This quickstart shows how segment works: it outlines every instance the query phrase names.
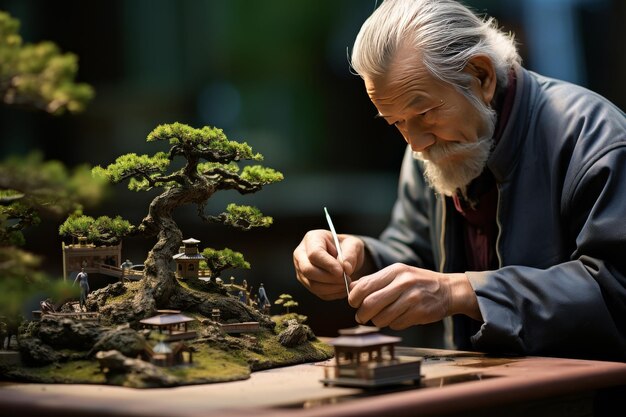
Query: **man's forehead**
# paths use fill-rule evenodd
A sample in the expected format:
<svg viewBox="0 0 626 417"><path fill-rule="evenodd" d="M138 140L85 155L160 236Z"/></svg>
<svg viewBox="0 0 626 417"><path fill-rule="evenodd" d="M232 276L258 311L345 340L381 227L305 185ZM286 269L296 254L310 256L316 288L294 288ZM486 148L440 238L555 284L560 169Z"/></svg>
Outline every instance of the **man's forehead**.
<svg viewBox="0 0 626 417"><path fill-rule="evenodd" d="M409 93L413 95L422 90L426 91L435 86L436 80L426 68L421 59L421 55L413 49L407 48L400 48L394 55L387 70L384 74L375 77L365 78L366 89L371 98L376 98L384 101L397 99L400 94Z"/></svg>
<svg viewBox="0 0 626 417"><path fill-rule="evenodd" d="M389 104L398 104L401 102L408 101L404 104L418 105L423 101L427 101L435 87L431 77L422 76L418 73L408 72L404 74L389 74L384 78L375 78L371 79L365 78L365 84L368 95L375 102L382 105ZM394 78L393 75L399 75Z"/></svg>

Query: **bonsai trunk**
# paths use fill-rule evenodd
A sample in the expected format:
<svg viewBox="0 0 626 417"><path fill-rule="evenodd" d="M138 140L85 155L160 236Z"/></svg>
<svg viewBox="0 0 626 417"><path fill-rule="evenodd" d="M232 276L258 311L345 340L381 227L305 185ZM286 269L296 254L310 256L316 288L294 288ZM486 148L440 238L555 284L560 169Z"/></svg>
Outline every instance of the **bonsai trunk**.
<svg viewBox="0 0 626 417"><path fill-rule="evenodd" d="M182 233L173 219L172 213L177 208L184 205L205 201L213 194L214 189L204 182L196 180L196 183L174 188L170 188L154 199L150 205L148 214L140 227L146 231L156 233L158 240L149 253L145 262L144 279L146 296L151 296L156 304L155 308L167 308L169 299L181 288L176 280L175 273L171 268L172 258L179 250L183 237Z"/></svg>

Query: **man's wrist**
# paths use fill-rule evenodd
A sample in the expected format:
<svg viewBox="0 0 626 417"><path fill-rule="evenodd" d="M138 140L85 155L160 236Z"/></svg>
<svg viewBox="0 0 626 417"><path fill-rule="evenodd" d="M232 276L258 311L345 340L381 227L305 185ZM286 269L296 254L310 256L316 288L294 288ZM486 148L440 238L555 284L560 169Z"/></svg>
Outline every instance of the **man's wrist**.
<svg viewBox="0 0 626 417"><path fill-rule="evenodd" d="M464 273L453 273L451 274L447 274L449 280L450 296L450 303L448 311L448 315L463 314L477 320L482 321L482 315L481 315L476 295L467 277Z"/></svg>

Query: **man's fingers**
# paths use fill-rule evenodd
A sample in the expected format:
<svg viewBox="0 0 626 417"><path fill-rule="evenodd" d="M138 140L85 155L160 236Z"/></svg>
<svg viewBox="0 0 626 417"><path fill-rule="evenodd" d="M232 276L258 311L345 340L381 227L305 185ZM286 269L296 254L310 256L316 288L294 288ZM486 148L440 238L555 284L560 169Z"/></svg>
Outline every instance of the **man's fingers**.
<svg viewBox="0 0 626 417"><path fill-rule="evenodd" d="M416 324L414 321L414 317L411 313L411 308L407 308L404 312L394 319L389 323L389 327L394 330L402 330Z"/></svg>
<svg viewBox="0 0 626 417"><path fill-rule="evenodd" d="M359 280L351 284L350 296L348 300L350 305L355 308L359 308L367 296L389 285L394 279L396 275L396 271L393 265L392 265L370 275L361 277Z"/></svg>
<svg viewBox="0 0 626 417"><path fill-rule="evenodd" d="M358 316L361 322L366 322L371 320L378 319L379 323L373 322L379 327L384 327L397 315L403 311L397 311L399 307L394 307L398 299L402 296L402 292L394 285L388 285L368 295L363 301L358 309Z"/></svg>
<svg viewBox="0 0 626 417"><path fill-rule="evenodd" d="M303 278L306 277L307 281L334 284L338 284L338 277L342 275L342 271L340 264L333 258L329 256L327 260L318 261L320 257L316 253L312 256L313 260L307 256L304 248L298 247L294 253L294 263L298 280L302 283L306 285ZM334 267L335 271L332 270L332 263L335 263Z"/></svg>
<svg viewBox="0 0 626 417"><path fill-rule="evenodd" d="M338 294L342 294L344 298L346 295L345 285L343 282L339 283L333 283L331 284L313 281L312 281L305 277L301 277L300 280L309 290L322 298L333 295Z"/></svg>
<svg viewBox="0 0 626 417"><path fill-rule="evenodd" d="M344 257L344 261L342 266L347 275L353 275L357 265L362 264L363 252L363 243L361 239L348 235L339 235L340 243Z"/></svg>
<svg viewBox="0 0 626 417"><path fill-rule="evenodd" d="M393 299L369 319L378 327L385 327L393 325L399 325L407 318L402 318L406 312L411 308L407 301L406 293L395 291L388 291L398 297ZM365 302L367 304L367 298Z"/></svg>

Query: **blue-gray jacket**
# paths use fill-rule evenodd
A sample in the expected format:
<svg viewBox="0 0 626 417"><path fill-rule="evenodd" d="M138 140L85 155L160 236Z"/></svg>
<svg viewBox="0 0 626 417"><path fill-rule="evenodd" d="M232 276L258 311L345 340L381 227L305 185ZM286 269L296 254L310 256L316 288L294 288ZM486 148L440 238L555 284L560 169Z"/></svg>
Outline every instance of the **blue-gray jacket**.
<svg viewBox="0 0 626 417"><path fill-rule="evenodd" d="M559 356L626 361L626 117L624 112L602 97L584 88L545 77L517 66L516 95L511 114L502 136L488 162L488 167L496 178L498 193L497 217L498 233L496 247L499 269L491 271L465 271L478 297L478 303L484 320L479 331L471 336L472 347L480 351L532 355ZM389 225L378 239L364 238L378 268L398 262L446 272L464 272L464 258L460 218L450 198L437 195L424 182L421 162L413 159L408 148L400 175L398 196Z"/></svg>

